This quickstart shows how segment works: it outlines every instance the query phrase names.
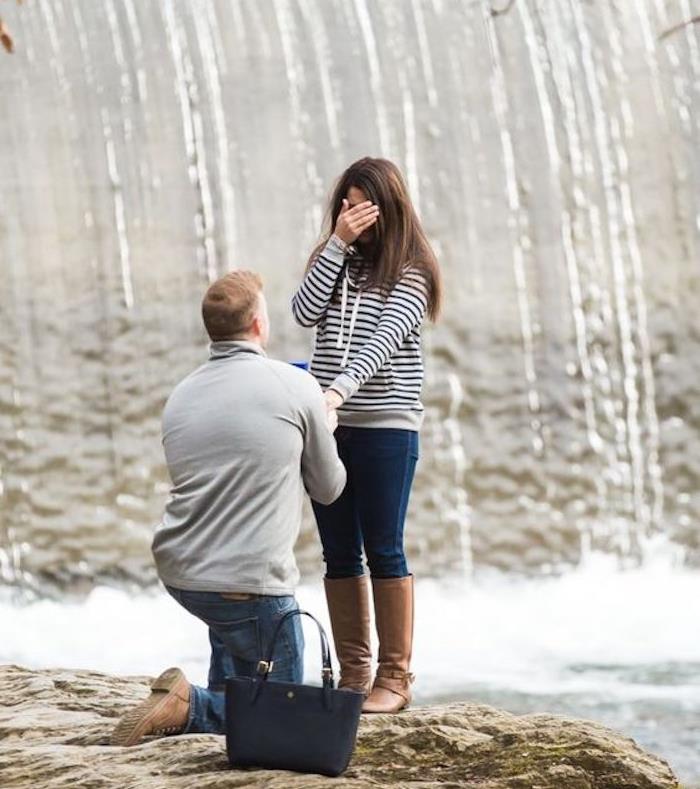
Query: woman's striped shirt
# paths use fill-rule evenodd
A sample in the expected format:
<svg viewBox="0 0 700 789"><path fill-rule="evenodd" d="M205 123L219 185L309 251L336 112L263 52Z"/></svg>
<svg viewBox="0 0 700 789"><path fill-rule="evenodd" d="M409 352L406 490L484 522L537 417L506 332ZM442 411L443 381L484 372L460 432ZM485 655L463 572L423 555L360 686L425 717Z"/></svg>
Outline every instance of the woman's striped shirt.
<svg viewBox="0 0 700 789"><path fill-rule="evenodd" d="M346 245L334 233L312 264L291 301L293 315L297 323L306 327L314 326L316 331L310 370L324 390L331 387L344 398L337 412L339 425L375 427L395 427L420 430L424 415L424 408L420 400L424 371L421 353L420 329L427 308L428 292L424 273L416 267L408 267L389 294L381 294L378 288L361 288L361 273L365 262L357 254L355 247ZM332 298L337 291L342 292L339 302Z"/></svg>

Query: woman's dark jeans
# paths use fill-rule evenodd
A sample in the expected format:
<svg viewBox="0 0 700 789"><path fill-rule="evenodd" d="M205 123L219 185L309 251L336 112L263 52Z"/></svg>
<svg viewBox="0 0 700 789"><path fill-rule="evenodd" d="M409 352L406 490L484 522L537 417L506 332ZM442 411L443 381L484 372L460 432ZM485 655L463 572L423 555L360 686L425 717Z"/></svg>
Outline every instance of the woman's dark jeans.
<svg viewBox="0 0 700 789"><path fill-rule="evenodd" d="M221 734L225 733L225 679L230 676L255 676L258 662L261 658L280 619L289 611L299 607L293 595L278 596L258 595L247 601L234 601L227 599L220 593L183 590L165 585L168 593L189 612L201 620L208 627L211 654L207 688L191 685L189 717L185 729L186 733L199 732ZM270 678L277 681L301 683L303 679L304 638L299 617L292 617L282 628L273 657L274 663Z"/></svg>
<svg viewBox="0 0 700 789"><path fill-rule="evenodd" d="M311 501L321 538L327 578L353 577L363 574L363 544L371 576L376 578L403 577L409 574L403 548L404 523L412 481L419 456L419 435L417 431L395 428L373 428L338 426L334 433L340 457L347 469L347 484L340 497L329 506Z"/></svg>

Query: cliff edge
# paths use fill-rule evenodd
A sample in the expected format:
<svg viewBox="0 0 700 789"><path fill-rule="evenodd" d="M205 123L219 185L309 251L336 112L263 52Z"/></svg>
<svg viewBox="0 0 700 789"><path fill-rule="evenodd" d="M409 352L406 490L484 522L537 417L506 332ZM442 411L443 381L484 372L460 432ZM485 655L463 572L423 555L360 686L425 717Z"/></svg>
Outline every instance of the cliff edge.
<svg viewBox="0 0 700 789"><path fill-rule="evenodd" d="M57 789L62 787L137 789L233 787L264 787L272 789L332 787L336 789L398 786L425 789L432 786L495 789L678 789L679 785L669 766L661 759L645 752L631 739L593 722L543 714L514 715L488 706L466 702L413 708L394 716L362 716L356 751L347 772L338 779L279 771L231 770L227 764L223 736L191 734L149 740L130 748L109 747L109 734L124 709L148 696L150 678L143 676L118 677L92 671L62 669L32 670L13 665L0 665L0 786L9 789Z"/></svg>

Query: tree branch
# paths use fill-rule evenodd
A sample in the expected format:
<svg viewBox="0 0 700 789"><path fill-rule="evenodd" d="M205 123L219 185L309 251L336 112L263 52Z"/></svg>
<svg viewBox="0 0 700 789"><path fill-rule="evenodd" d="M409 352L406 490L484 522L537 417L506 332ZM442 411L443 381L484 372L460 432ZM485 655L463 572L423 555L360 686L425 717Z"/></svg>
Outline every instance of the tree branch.
<svg viewBox="0 0 700 789"><path fill-rule="evenodd" d="M697 15L691 18L673 26L658 36L658 40L660 41L679 31L685 27L692 24L700 23L700 15Z"/></svg>
<svg viewBox="0 0 700 789"><path fill-rule="evenodd" d="M2 18L0 18L0 43L8 53L14 53L14 42L12 37L8 29L3 22Z"/></svg>
<svg viewBox="0 0 700 789"><path fill-rule="evenodd" d="M0 16L0 43L5 50L9 53L14 53L14 40L9 30ZM21 4L24 0L17 0L17 5Z"/></svg>
<svg viewBox="0 0 700 789"><path fill-rule="evenodd" d="M495 17L506 14L510 11L514 4L515 0L508 0L507 4L501 9L491 8L491 15Z"/></svg>

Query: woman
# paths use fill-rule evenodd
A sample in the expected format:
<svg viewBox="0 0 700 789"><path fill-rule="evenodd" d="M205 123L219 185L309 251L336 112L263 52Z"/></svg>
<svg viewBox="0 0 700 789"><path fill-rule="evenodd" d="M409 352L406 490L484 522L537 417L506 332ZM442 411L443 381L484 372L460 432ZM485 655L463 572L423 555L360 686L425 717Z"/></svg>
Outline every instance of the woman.
<svg viewBox="0 0 700 789"><path fill-rule="evenodd" d="M310 370L324 389L329 414L337 414L336 442L349 479L341 496L328 507L312 500L326 566L324 585L341 674L339 686L357 689L366 694L364 712L397 712L410 703L413 675L409 672L413 637L413 575L408 572L403 545L404 520L419 450L419 433L425 413L420 398L423 376L420 340L421 325L426 313L434 322L440 312L441 282L439 267L410 201L403 177L389 160L365 157L352 164L339 178L329 203L329 228L309 259L303 281L291 301L294 318L302 326L317 328ZM379 667L372 683L369 620L369 587L363 566L363 546L370 572L379 648Z"/></svg>

